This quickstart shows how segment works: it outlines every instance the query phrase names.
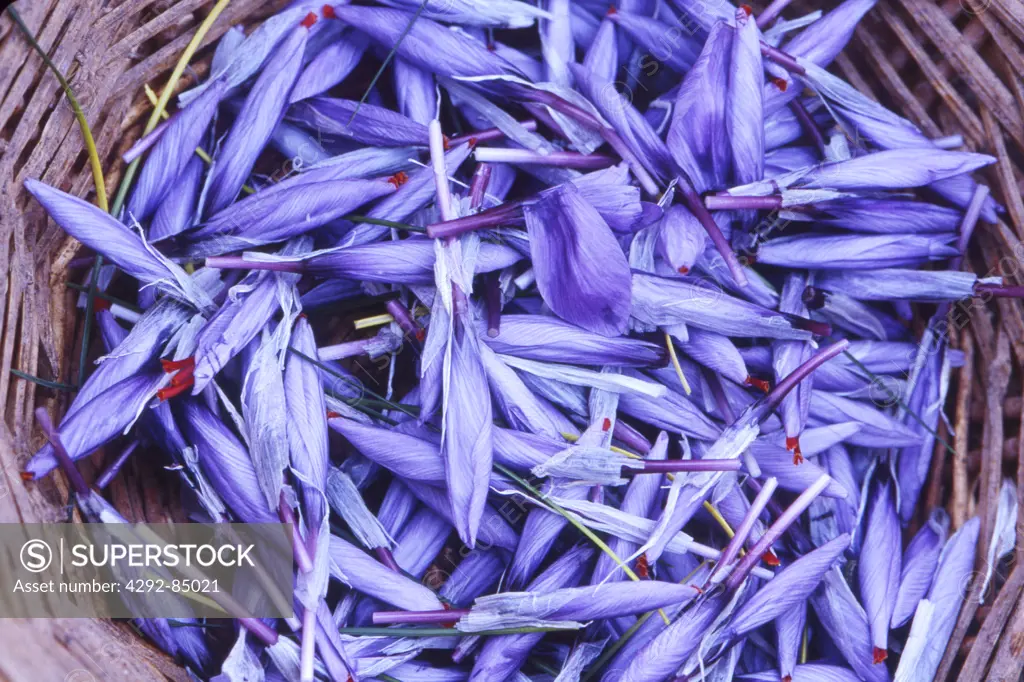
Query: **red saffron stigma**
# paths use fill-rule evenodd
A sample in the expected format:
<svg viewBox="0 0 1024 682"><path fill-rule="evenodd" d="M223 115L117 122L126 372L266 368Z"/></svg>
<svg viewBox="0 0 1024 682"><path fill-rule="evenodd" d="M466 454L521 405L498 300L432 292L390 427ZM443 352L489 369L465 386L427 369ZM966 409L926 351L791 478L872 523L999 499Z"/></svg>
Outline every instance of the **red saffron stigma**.
<svg viewBox="0 0 1024 682"><path fill-rule="evenodd" d="M614 5L610 5L606 13L606 16L610 16L616 14L618 10L617 9Z"/></svg>
<svg viewBox="0 0 1024 682"><path fill-rule="evenodd" d="M322 14L325 19L336 19L337 17L333 6L328 4L324 4L322 8Z"/></svg>
<svg viewBox="0 0 1024 682"><path fill-rule="evenodd" d="M415 338L420 342L424 342L426 337L426 331L422 328L418 328L415 333Z"/></svg>
<svg viewBox="0 0 1024 682"><path fill-rule="evenodd" d="M470 137L468 140L468 144L470 148L471 149L475 149L478 143L478 139L475 137Z"/></svg>
<svg viewBox="0 0 1024 682"><path fill-rule="evenodd" d="M689 273L690 269L689 267L685 266L681 266L677 269L679 273L685 275Z"/></svg>
<svg viewBox="0 0 1024 682"><path fill-rule="evenodd" d="M786 437L786 449L793 452L793 461L794 465L800 465L804 460L802 454L798 437Z"/></svg>
<svg viewBox="0 0 1024 682"><path fill-rule="evenodd" d="M787 91L789 84L785 79L777 77L771 77L770 80L779 90L783 92Z"/></svg>
<svg viewBox="0 0 1024 682"><path fill-rule="evenodd" d="M612 424L610 418L605 417L603 421L602 426L602 430L606 432L611 428Z"/></svg>
<svg viewBox="0 0 1024 682"><path fill-rule="evenodd" d="M103 310L110 310L112 303L107 299L98 296L93 299L93 306L95 313Z"/></svg>
<svg viewBox="0 0 1024 682"><path fill-rule="evenodd" d="M23 471L20 474L20 478L24 481L30 481L34 480L34 476L31 472Z"/></svg>
<svg viewBox="0 0 1024 682"><path fill-rule="evenodd" d="M648 578L650 574L648 560L645 553L639 556L636 560L636 573L641 578Z"/></svg>
<svg viewBox="0 0 1024 682"><path fill-rule="evenodd" d="M169 373L176 372L180 370L193 370L195 366L195 361L194 357L188 357L181 360L174 361L176 360L161 359L161 365L164 372Z"/></svg>
<svg viewBox="0 0 1024 682"><path fill-rule="evenodd" d="M792 677L789 675L787 675L781 678L781 682L792 682Z"/></svg>
<svg viewBox="0 0 1024 682"><path fill-rule="evenodd" d="M312 27L316 22L318 18L314 12L310 12L300 23L300 25L308 29Z"/></svg>
<svg viewBox="0 0 1024 682"><path fill-rule="evenodd" d="M877 664L881 663L887 659L888 655L886 650L878 647L873 647L873 663Z"/></svg>
<svg viewBox="0 0 1024 682"><path fill-rule="evenodd" d="M404 171L400 171L388 179L388 182L394 185L396 189L401 187L403 185L408 181L408 175Z"/></svg>
<svg viewBox="0 0 1024 682"><path fill-rule="evenodd" d="M183 372L176 375L170 386L160 389L156 394L161 403L188 391L194 385L194 379L190 371L187 374L186 379L177 382L178 377L187 372Z"/></svg>
<svg viewBox="0 0 1024 682"><path fill-rule="evenodd" d="M756 378L752 376L748 376L744 381L744 384L758 389L766 394L769 393L771 387L769 382L765 380Z"/></svg>
<svg viewBox="0 0 1024 682"><path fill-rule="evenodd" d="M762 559L766 565L773 567L778 567L781 563L778 557L774 553L770 548L762 555Z"/></svg>
<svg viewBox="0 0 1024 682"><path fill-rule="evenodd" d="M696 585L691 584L690 586L697 591L699 595L704 595L704 590L700 587Z"/></svg>
<svg viewBox="0 0 1024 682"><path fill-rule="evenodd" d="M326 415L327 419L330 419L339 418L343 416L339 413L335 411L327 410Z"/></svg>
<svg viewBox="0 0 1024 682"><path fill-rule="evenodd" d="M743 3L740 7L746 14L749 18L753 13L753 9L751 6L744 4Z"/></svg>
<svg viewBox="0 0 1024 682"><path fill-rule="evenodd" d="M450 148L450 140L448 136L442 134L443 148L447 152Z"/></svg>

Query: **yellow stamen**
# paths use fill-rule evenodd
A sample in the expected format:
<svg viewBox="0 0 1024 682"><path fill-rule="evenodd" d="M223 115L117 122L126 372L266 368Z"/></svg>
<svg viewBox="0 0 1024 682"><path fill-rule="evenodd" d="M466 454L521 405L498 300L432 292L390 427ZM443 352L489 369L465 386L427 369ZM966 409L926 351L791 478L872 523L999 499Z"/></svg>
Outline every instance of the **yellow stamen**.
<svg viewBox="0 0 1024 682"><path fill-rule="evenodd" d="M394 319L392 315L386 313L383 314L362 318L354 322L354 327L356 330L365 329L388 324L394 321Z"/></svg>
<svg viewBox="0 0 1024 682"><path fill-rule="evenodd" d="M672 363L686 395L690 395L692 393L691 388L684 374L675 349L671 336L665 331L666 348L667 347Z"/></svg>

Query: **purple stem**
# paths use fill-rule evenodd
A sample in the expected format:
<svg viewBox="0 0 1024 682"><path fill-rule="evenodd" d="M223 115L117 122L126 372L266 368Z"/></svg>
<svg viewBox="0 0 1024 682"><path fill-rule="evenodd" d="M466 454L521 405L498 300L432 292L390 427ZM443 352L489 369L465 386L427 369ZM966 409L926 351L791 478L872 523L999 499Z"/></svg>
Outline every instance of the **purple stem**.
<svg viewBox="0 0 1024 682"><path fill-rule="evenodd" d="M645 455L650 452L652 445L649 440L628 424L616 419L613 429L613 438L617 440L638 454Z"/></svg>
<svg viewBox="0 0 1024 682"><path fill-rule="evenodd" d="M250 617L238 618L240 624L267 646L272 646L277 643L279 635L276 631L259 619Z"/></svg>
<svg viewBox="0 0 1024 682"><path fill-rule="evenodd" d="M642 461L643 469L637 469L626 466L623 467L623 475L647 474L656 473L697 472L726 471L738 471L741 467L742 463L740 459L720 459L716 460L660 460Z"/></svg>
<svg viewBox="0 0 1024 682"><path fill-rule="evenodd" d="M975 295L987 294L997 298L1024 298L1024 286L1006 286L1000 285L979 283L975 285Z"/></svg>
<svg viewBox="0 0 1024 682"><path fill-rule="evenodd" d="M782 197L777 195L767 196L742 196L720 195L709 195L704 198L704 206L709 210L775 210L781 208L783 204Z"/></svg>
<svg viewBox="0 0 1024 682"><path fill-rule="evenodd" d="M505 137L505 133L497 128L490 128L449 138L448 143L449 149L464 143L481 143L500 139ZM536 130L538 121L530 119L519 122L524 128L532 132Z"/></svg>
<svg viewBox="0 0 1024 682"><path fill-rule="evenodd" d="M794 315L786 317L799 329L808 331L817 336L826 337L832 335L832 327L827 323L818 321Z"/></svg>
<svg viewBox="0 0 1024 682"><path fill-rule="evenodd" d="M806 70L797 61L795 57L762 41L760 45L762 54L767 58L787 70L798 75L806 75Z"/></svg>
<svg viewBox="0 0 1024 682"><path fill-rule="evenodd" d="M791 2L791 0L773 0L771 4L761 12L756 21L758 27L762 30L774 21Z"/></svg>
<svg viewBox="0 0 1024 682"><path fill-rule="evenodd" d="M789 392L827 361L837 356L848 348L849 344L848 339L843 339L821 350L798 367L780 381L776 385L764 398L764 405L770 412L775 410Z"/></svg>
<svg viewBox="0 0 1024 682"><path fill-rule="evenodd" d="M124 163L129 164L146 152L158 141L167 128L172 119L167 119L159 123L150 133L139 140L128 150L122 156Z"/></svg>
<svg viewBox="0 0 1024 682"><path fill-rule="evenodd" d="M209 267L221 269L236 269L265 270L295 273L300 274L304 272L304 263L300 261L265 261L249 260L241 256L216 256L206 258L205 264Z"/></svg>
<svg viewBox="0 0 1024 682"><path fill-rule="evenodd" d="M448 610L420 611L380 611L372 613L372 621L374 625L408 624L448 624L455 623L463 617L469 614L470 609L452 609Z"/></svg>
<svg viewBox="0 0 1024 682"><path fill-rule="evenodd" d="M293 551L296 563L302 573L309 573L313 568L313 562L308 550L299 530L297 520L290 506L286 502L282 491L279 507L279 515L283 523L291 526L293 538Z"/></svg>
<svg viewBox="0 0 1024 682"><path fill-rule="evenodd" d="M482 147L476 150L475 157L478 162L485 163L505 163L546 166L587 170L599 170L613 165L615 161L612 157L601 154L582 154L577 152L563 151L557 151L544 154L523 149Z"/></svg>
<svg viewBox="0 0 1024 682"><path fill-rule="evenodd" d="M396 573L402 574L403 573L394 556L390 549L386 547L374 547L374 552L380 562Z"/></svg>
<svg viewBox="0 0 1024 682"><path fill-rule="evenodd" d="M355 356L360 355L366 352L367 346L373 339L360 339L352 341L319 348L317 354L320 361L339 360Z"/></svg>
<svg viewBox="0 0 1024 682"><path fill-rule="evenodd" d="M542 102L557 111L592 129L597 130L609 145L628 165L645 192L652 196L657 195L659 191L657 184L645 168L617 133L612 129L604 125L590 114L560 97L546 92L545 97L541 98Z"/></svg>
<svg viewBox="0 0 1024 682"><path fill-rule="evenodd" d="M486 163L479 163L476 168L471 179L469 192L470 198L470 208L475 211L481 208L484 204L492 172L492 166Z"/></svg>
<svg viewBox="0 0 1024 682"><path fill-rule="evenodd" d="M715 568L709 577L709 582L719 583L721 578L738 555L740 550L746 542L756 522L767 505L778 486L778 481L774 476L767 479L739 525L735 530L733 536L722 553ZM735 494L743 494L739 492Z"/></svg>
<svg viewBox="0 0 1024 682"><path fill-rule="evenodd" d="M45 408L41 407L36 409L35 414L37 420L46 437L53 447L55 455L59 462L72 488L77 495L84 497L92 493L90 489L61 442L59 434L55 428Z"/></svg>
<svg viewBox="0 0 1024 682"><path fill-rule="evenodd" d="M417 340L423 341L424 333L422 327L417 323L408 308L398 300L392 299L386 303L386 308L406 335L410 335Z"/></svg>
<svg viewBox="0 0 1024 682"><path fill-rule="evenodd" d="M95 483L96 488L100 490L105 489L120 471L125 463L134 451L140 444L138 440L132 440L122 451L98 478Z"/></svg>
<svg viewBox="0 0 1024 682"><path fill-rule="evenodd" d="M824 157L825 154L826 144L821 132L803 103L798 99L794 99L789 105L794 114L801 125L813 140L820 154Z"/></svg>
<svg viewBox="0 0 1024 682"><path fill-rule="evenodd" d="M703 368L703 374L710 390L716 406L721 413L723 420L727 423L733 423L736 419L735 413L726 395L718 374L707 368Z"/></svg>
<svg viewBox="0 0 1024 682"><path fill-rule="evenodd" d="M766 531L754 546L741 560L726 582L727 590L735 590L762 556L769 548L800 516L831 482L831 476L823 474L803 492L798 497Z"/></svg>
<svg viewBox="0 0 1024 682"><path fill-rule="evenodd" d="M500 335L500 331L502 307L500 283L497 274L493 273L488 275L484 278L484 288L487 322L487 333L489 337L494 338Z"/></svg>
<svg viewBox="0 0 1024 682"><path fill-rule="evenodd" d="M694 188L686 178L679 177L679 184L684 202L694 216L698 219L724 260L736 284L741 287L747 286L748 282L746 275L734 251L709 212Z"/></svg>
<svg viewBox="0 0 1024 682"><path fill-rule="evenodd" d="M520 222L522 218L522 204L518 202L507 202L472 215L433 224L426 227L427 235L432 238L451 238L470 231L501 226L513 222Z"/></svg>
<svg viewBox="0 0 1024 682"><path fill-rule="evenodd" d="M560 125L551 115L549 111L542 106L531 102L522 103L525 109L539 121L546 126L558 136L567 139L569 139Z"/></svg>

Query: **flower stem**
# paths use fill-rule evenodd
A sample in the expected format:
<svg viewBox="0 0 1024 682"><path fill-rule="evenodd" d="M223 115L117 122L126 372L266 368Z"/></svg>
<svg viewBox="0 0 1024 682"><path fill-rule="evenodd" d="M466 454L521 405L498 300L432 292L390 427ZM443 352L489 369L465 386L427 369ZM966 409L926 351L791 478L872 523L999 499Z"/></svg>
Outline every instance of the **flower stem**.
<svg viewBox="0 0 1024 682"><path fill-rule="evenodd" d="M470 613L468 609L444 609L431 611L377 611L372 614L372 622L376 625L419 624L447 624L455 623Z"/></svg>
<svg viewBox="0 0 1024 682"><path fill-rule="evenodd" d="M709 210L776 210L782 207L782 196L741 196L719 195L707 195L704 200L704 206Z"/></svg>

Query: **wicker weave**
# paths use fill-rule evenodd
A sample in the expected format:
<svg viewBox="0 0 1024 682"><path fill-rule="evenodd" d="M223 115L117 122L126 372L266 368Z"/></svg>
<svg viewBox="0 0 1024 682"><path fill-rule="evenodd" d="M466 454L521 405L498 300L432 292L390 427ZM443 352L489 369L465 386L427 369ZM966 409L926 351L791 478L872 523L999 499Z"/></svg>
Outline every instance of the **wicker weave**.
<svg viewBox="0 0 1024 682"><path fill-rule="evenodd" d="M33 428L32 410L39 405L62 410L68 395L15 378L10 369L69 383L76 377L82 320L64 283L78 245L53 224L20 188L24 178L34 177L89 199L94 195L77 124L56 80L4 16L0 21L0 259L0 392L5 408L0 440L0 521L53 521L65 515L66 490L58 476L34 485L20 481L20 466L42 438ZM1024 236L1024 207L1018 183L1024 148L1024 4L1018 0L880 0L837 63L837 70L854 85L914 121L931 137L962 134L967 148L996 155L1000 161L985 176L1007 211L1001 224L979 228L969 265L980 274L1003 274L1020 285L1019 237ZM214 0L20 0L14 4L58 66L68 74L95 134L110 193L120 177L119 154L137 138L150 107L141 90L144 83L159 87ZM1001 476L1014 477L1024 496L1024 439L1019 432L1023 407L1018 366L1024 358L1024 311L1019 301L1002 300L989 306L969 308L969 323L952 335L953 344L966 352L967 366L955 373L948 409L954 431L941 433L957 450L954 458L938 449L926 493L928 506L945 505L956 528L972 513L983 516L982 543L991 534ZM125 625L84 621L0 621L0 677L17 681L186 679L168 659L143 643ZM1018 553L1010 569L1000 570L980 609L976 593L968 599L937 679L1020 680L1024 661L1024 519L1018 525ZM149 474L130 468L113 492L115 503L134 519L163 520L169 512L145 481ZM205 40L211 43L233 23L254 21L280 3L252 0L233 0Z"/></svg>

